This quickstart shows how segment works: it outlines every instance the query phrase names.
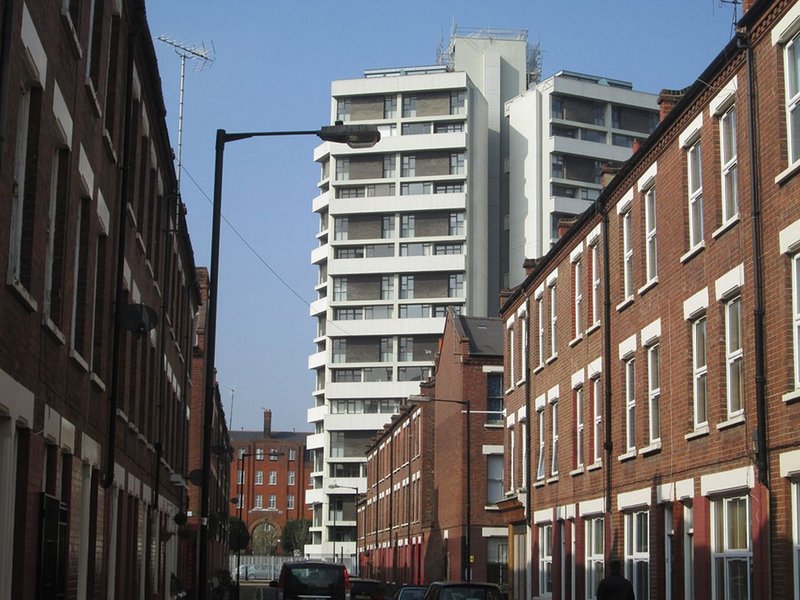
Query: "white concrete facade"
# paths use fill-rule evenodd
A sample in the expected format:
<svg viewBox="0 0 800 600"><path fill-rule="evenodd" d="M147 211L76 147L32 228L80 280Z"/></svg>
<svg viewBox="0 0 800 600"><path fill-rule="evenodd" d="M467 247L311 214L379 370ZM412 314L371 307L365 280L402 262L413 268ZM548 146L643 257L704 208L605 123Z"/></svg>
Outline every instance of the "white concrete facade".
<svg viewBox="0 0 800 600"><path fill-rule="evenodd" d="M543 257L557 239L558 218L581 214L600 193L599 165L605 163L621 163L631 157L633 140L644 140L655 127L658 116L657 95L635 91L630 83L562 71L506 103L506 115L509 125L509 286L518 285L524 277L522 265L525 258Z"/></svg>
<svg viewBox="0 0 800 600"><path fill-rule="evenodd" d="M316 372L315 403L307 415L316 432L308 442L314 453L314 468L307 502L313 506L312 542L304 551L312 557L355 554L356 524L353 493L366 491L364 446L399 408L400 400L419 392L419 383L430 376L447 306L455 306L465 315L483 316L495 309L498 287L489 280L497 277L498 249L500 178L502 166L500 128L505 126L502 103L524 90L526 38L503 41L480 37L454 38L451 50L452 64L365 72L365 78L332 82L331 122L378 125L383 139L372 149L351 149L343 145L324 143L316 148L313 159L321 165L319 192L311 203L321 222L311 262L318 266L317 298L310 312L317 320L316 350L309 356L309 368ZM514 82L505 82L507 73L516 73Z"/></svg>

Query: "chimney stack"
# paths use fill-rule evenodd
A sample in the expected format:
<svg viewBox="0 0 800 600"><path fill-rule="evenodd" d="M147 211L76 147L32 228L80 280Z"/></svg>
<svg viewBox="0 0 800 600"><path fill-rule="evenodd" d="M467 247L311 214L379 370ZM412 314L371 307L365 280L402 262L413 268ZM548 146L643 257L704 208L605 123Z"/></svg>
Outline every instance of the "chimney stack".
<svg viewBox="0 0 800 600"><path fill-rule="evenodd" d="M264 409L263 417L264 431L264 438L271 438L271 419L272 415L270 409Z"/></svg>
<svg viewBox="0 0 800 600"><path fill-rule="evenodd" d="M684 95L688 88L681 89L683 90L666 89L662 89L658 97L657 102L660 108L659 117L659 121L662 122L672 109Z"/></svg>

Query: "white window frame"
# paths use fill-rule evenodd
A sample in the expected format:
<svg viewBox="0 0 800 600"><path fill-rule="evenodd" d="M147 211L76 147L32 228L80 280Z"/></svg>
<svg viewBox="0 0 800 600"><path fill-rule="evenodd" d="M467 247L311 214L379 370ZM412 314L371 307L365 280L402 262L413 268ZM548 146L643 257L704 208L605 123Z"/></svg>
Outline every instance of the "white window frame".
<svg viewBox="0 0 800 600"><path fill-rule="evenodd" d="M574 338L578 339L582 336L583 328L583 310L582 261L579 259L574 261L573 266L573 287L574 319Z"/></svg>
<svg viewBox="0 0 800 600"><path fill-rule="evenodd" d="M259 510L263 508L263 495L261 494L256 494L254 497L254 503L253 508L255 509L259 509Z"/></svg>
<svg viewBox="0 0 800 600"><path fill-rule="evenodd" d="M583 385L577 387L573 390L575 401L574 400L575 412L575 469L581 469L584 467L584 456L583 452L585 424L584 421L584 394Z"/></svg>
<svg viewBox="0 0 800 600"><path fill-rule="evenodd" d="M287 510L294 510L295 508L295 496L291 494L290 494L288 495L287 496Z"/></svg>
<svg viewBox="0 0 800 600"><path fill-rule="evenodd" d="M656 186L652 186L644 191L645 223L645 254L646 276L646 284L657 281L658 273L657 246L657 212Z"/></svg>
<svg viewBox="0 0 800 600"><path fill-rule="evenodd" d="M800 480L792 480L790 487L791 491L792 529L792 538L794 583L793 587L795 600L800 599Z"/></svg>
<svg viewBox="0 0 800 600"><path fill-rule="evenodd" d="M722 225L728 224L739 216L738 199L738 160L736 130L736 108L735 103L719 116L720 146L722 214ZM730 144L730 157L725 155Z"/></svg>
<svg viewBox="0 0 800 600"><path fill-rule="evenodd" d="M602 429L603 409L602 404L601 381L600 377L596 377L591 380L592 392L593 428L593 464L599 464L602 460L602 452L603 448L602 439Z"/></svg>
<svg viewBox="0 0 800 600"><path fill-rule="evenodd" d="M543 296L539 296L536 300L538 320L538 333L537 337L538 351L538 365L540 368L544 366L544 340L545 336L544 327L544 309Z"/></svg>
<svg viewBox="0 0 800 600"><path fill-rule="evenodd" d="M635 432L636 420L635 378L635 360L634 356L630 356L623 359L623 363L625 387L625 404L626 408L625 413L626 417L625 422L625 432L626 448L627 452L632 452L636 450L636 436Z"/></svg>
<svg viewBox="0 0 800 600"><path fill-rule="evenodd" d="M550 400L551 412L551 468L550 472L552 477L557 476L559 472L558 467L558 455L559 437L558 398L556 397Z"/></svg>
<svg viewBox="0 0 800 600"><path fill-rule="evenodd" d="M800 32L795 32L792 38L785 42L783 50L784 67L785 103L787 138L787 148L788 162L790 167L800 163L800 78L791 67L792 62L790 58L800 52ZM800 57L796 57L794 63L800 62Z"/></svg>
<svg viewBox="0 0 800 600"><path fill-rule="evenodd" d="M599 307L600 292L599 294L601 280L599 264L599 251L598 244L596 243L590 246L590 253L592 264L592 288L591 292L592 296L592 326L598 326L600 323L600 305Z"/></svg>
<svg viewBox="0 0 800 600"><path fill-rule="evenodd" d="M660 344L656 342L646 347L647 355L648 383L648 422L649 442L650 446L660 443L661 439L660 396Z"/></svg>
<svg viewBox="0 0 800 600"><path fill-rule="evenodd" d="M277 471L274 470L270 470L269 474L268 483L270 485L277 485Z"/></svg>
<svg viewBox="0 0 800 600"><path fill-rule="evenodd" d="M550 353L549 360L558 356L557 347L557 324L558 320L557 309L557 281L554 279L549 285L550 317Z"/></svg>
<svg viewBox="0 0 800 600"><path fill-rule="evenodd" d="M552 597L553 589L553 528L552 523L543 523L537 526L538 531L539 561L539 597L546 598Z"/></svg>
<svg viewBox="0 0 800 600"><path fill-rule="evenodd" d="M711 531L711 566L712 600L722 600L730 596L727 587L723 590L717 589L717 570L723 568L723 581L727 582L730 564L736 562L747 561L748 565L746 569L748 598L752 598L752 539L749 495L716 498L711 501ZM741 502L744 501L744 513L746 517L745 527L747 548L729 548L732 541L729 537L730 529L728 507L733 502ZM722 518L721 536L717 536L717 522L718 518Z"/></svg>
<svg viewBox="0 0 800 600"><path fill-rule="evenodd" d="M632 215L629 209L621 215L622 219L623 262L623 281L624 301L632 299L634 295L633 272L633 255L632 222Z"/></svg>
<svg viewBox="0 0 800 600"><path fill-rule="evenodd" d="M545 477L545 433L544 410L543 405L537 412L539 436L539 442L537 464L537 480L543 480Z"/></svg>
<svg viewBox="0 0 800 600"><path fill-rule="evenodd" d="M642 599L649 598L649 575L650 571L649 556L649 535L650 531L649 520L649 510L629 512L624 513L625 559L625 576L632 584L636 597ZM643 563L647 564L647 575L643 581L639 581L638 565ZM642 533L642 515L646 531Z"/></svg>
<svg viewBox="0 0 800 600"><path fill-rule="evenodd" d="M337 157L335 160L335 181L348 181L350 178L350 162L349 158L341 158Z"/></svg>
<svg viewBox="0 0 800 600"><path fill-rule="evenodd" d="M242 469L238 469L237 472L237 484L239 485L243 485L244 483L244 470Z"/></svg>
<svg viewBox="0 0 800 600"><path fill-rule="evenodd" d="M790 256L790 262L792 285L792 306L793 346L794 358L793 362L794 366L794 390L800 390L800 251Z"/></svg>
<svg viewBox="0 0 800 600"><path fill-rule="evenodd" d="M725 339L726 361L726 401L728 419L744 414L744 390L742 334L741 318L742 314L742 307L741 296L738 295L726 301L725 306ZM737 368L740 375L738 385L738 407L735 403L734 393L735 389L734 385Z"/></svg>
<svg viewBox="0 0 800 600"><path fill-rule="evenodd" d="M693 407L693 424L695 430L708 428L708 406L707 383L707 320L704 313L691 321L692 339L692 361L693 383L692 387ZM701 325L703 333L702 340L702 363L699 363L699 332ZM703 389L702 400L700 396L699 391L701 384ZM703 418L699 418L701 414L701 408Z"/></svg>
<svg viewBox="0 0 800 600"><path fill-rule="evenodd" d="M288 471L287 478L287 485L295 485L296 480L296 476L295 471Z"/></svg>
<svg viewBox="0 0 800 600"><path fill-rule="evenodd" d="M699 138L686 148L688 191L689 250L691 251L701 246L704 241L703 216L702 158L701 143ZM695 181L693 167L696 163L698 181Z"/></svg>
<svg viewBox="0 0 800 600"><path fill-rule="evenodd" d="M604 530L604 517L600 515L595 515L584 518L585 528L585 579L586 583L585 587L587 600L596 600L596 591L600 582L603 578L604 572L605 555ZM600 547L598 552L597 547L598 536L599 537ZM599 567L599 573L595 573L596 567Z"/></svg>
<svg viewBox="0 0 800 600"><path fill-rule="evenodd" d="M517 380L516 373L516 349L515 320L512 316L507 322L506 326L509 333L509 365L510 373L509 384L510 382L509 390L513 389Z"/></svg>
<svg viewBox="0 0 800 600"><path fill-rule="evenodd" d="M528 337L527 312L523 312L519 315L520 327L520 339L520 377L517 383L518 385L523 383L527 380L528 348Z"/></svg>
<svg viewBox="0 0 800 600"><path fill-rule="evenodd" d="M255 478L254 485L263 485L263 471L261 470L256 470L255 474Z"/></svg>
<svg viewBox="0 0 800 600"><path fill-rule="evenodd" d="M277 510L277 495L273 494L272 494L268 496L268 505L267 509L270 510Z"/></svg>

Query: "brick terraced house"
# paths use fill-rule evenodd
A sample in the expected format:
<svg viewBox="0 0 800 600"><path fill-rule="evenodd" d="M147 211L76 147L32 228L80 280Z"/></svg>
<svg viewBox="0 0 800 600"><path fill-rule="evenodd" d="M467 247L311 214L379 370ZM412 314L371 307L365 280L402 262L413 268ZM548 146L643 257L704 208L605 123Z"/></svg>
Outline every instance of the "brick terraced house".
<svg viewBox="0 0 800 600"><path fill-rule="evenodd" d="M510 560L515 574L512 598L592 599L610 560L620 559L639 599L800 598L800 236L800 1L747 1L733 39L688 89L661 93L661 123L603 190L599 198L508 297L502 310L505 326L506 482L512 482L505 507L516 520L509 533L526 555Z"/></svg>
<svg viewBox="0 0 800 600"><path fill-rule="evenodd" d="M4 2L0 20L0 215L0 261L5 282L0 291L0 531L6 539L0 547L0 598L161 598L193 584L178 559L186 544L179 530L185 508L186 443L194 322L199 302L193 254L178 193L155 55L142 0L45 2L19 0Z"/></svg>

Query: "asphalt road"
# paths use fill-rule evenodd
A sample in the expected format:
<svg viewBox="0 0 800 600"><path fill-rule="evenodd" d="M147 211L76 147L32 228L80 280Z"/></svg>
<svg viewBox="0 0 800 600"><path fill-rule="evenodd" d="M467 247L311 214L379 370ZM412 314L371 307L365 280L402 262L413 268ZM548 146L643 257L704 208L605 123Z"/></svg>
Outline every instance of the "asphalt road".
<svg viewBox="0 0 800 600"><path fill-rule="evenodd" d="M270 588L267 582L250 582L242 581L241 583L240 600L276 600L276 588Z"/></svg>

